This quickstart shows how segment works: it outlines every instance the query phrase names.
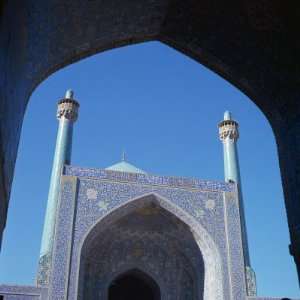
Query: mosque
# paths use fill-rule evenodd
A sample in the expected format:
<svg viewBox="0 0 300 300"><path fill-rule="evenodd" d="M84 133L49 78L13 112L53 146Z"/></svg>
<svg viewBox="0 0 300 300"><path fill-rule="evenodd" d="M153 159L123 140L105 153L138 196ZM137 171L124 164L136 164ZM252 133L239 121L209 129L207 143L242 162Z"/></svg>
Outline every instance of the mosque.
<svg viewBox="0 0 300 300"><path fill-rule="evenodd" d="M256 283L249 256L237 150L238 123L233 120L229 112L225 112L224 119L219 125L219 137L223 145L225 177L224 182L211 181L188 178L161 176L150 174L132 165L123 157L122 161L105 169L82 168L71 165L71 154L73 126L78 116L79 103L73 98L73 93L70 89L58 104L57 116L59 125L42 239L36 286L14 286L0 285L0 300L184 300L266 300L271 298L260 298L256 296Z"/></svg>

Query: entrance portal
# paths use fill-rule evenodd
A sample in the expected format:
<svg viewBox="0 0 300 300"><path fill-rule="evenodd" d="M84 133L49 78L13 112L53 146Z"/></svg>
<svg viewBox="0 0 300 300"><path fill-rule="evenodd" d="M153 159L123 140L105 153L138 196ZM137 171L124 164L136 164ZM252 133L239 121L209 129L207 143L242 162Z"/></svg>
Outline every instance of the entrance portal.
<svg viewBox="0 0 300 300"><path fill-rule="evenodd" d="M124 206L118 210L124 215L94 228L83 249L81 256L81 262L79 278L79 293L78 300L92 300L96 299L107 300L158 300L163 299L204 300L204 284L205 272L202 254L189 227L173 214L157 204L154 196L150 195L136 201L140 206L144 200L146 205L127 211L131 206Z"/></svg>
<svg viewBox="0 0 300 300"><path fill-rule="evenodd" d="M137 270L133 270L122 275L113 280L109 288L109 295L108 300L159 300L161 299L160 295L160 291L158 286L152 278L141 272Z"/></svg>

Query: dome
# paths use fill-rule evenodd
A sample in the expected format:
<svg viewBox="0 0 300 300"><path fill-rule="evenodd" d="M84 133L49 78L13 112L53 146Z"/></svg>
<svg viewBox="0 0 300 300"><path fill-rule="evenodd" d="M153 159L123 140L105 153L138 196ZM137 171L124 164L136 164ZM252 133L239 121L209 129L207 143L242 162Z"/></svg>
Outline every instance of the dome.
<svg viewBox="0 0 300 300"><path fill-rule="evenodd" d="M135 173L146 174L146 172L140 169L129 163L125 160L125 155L123 155L122 161L104 169L109 170L122 172Z"/></svg>

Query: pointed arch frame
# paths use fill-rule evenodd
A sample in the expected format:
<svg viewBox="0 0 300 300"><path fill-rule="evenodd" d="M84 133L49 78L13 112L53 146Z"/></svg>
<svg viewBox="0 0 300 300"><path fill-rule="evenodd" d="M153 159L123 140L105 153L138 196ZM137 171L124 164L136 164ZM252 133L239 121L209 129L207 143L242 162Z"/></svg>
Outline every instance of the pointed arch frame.
<svg viewBox="0 0 300 300"><path fill-rule="evenodd" d="M218 247L206 230L191 216L182 209L164 197L156 193L148 193L128 200L124 203L115 207L96 220L94 224L90 226L81 240L81 243L79 247L79 260L78 264L79 268L77 271L76 282L79 283L80 279L79 275L81 266L80 262L86 247L89 242L93 232L95 232L100 227L104 230L106 226L114 223L121 218L136 210L136 209L145 207L152 203L167 211L179 219L183 223L188 226L203 257L205 274L204 279L204 293L203 298L207 300L223 300L224 298L222 270L222 262ZM79 286L77 289L76 297L78 297Z"/></svg>

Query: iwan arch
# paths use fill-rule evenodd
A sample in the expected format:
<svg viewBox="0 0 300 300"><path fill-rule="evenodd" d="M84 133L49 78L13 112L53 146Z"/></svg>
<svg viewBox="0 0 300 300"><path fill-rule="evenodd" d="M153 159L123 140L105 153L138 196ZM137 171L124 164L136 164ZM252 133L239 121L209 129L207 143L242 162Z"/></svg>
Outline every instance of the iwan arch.
<svg viewBox="0 0 300 300"><path fill-rule="evenodd" d="M182 1L152 0L124 2L118 1L34 1L28 0L20 1L0 1L0 67L2 71L0 75L0 109L1 113L0 134L0 194L0 227L4 228L9 196L18 144L23 117L30 94L39 82L56 70L70 63L97 52L128 44L149 40L159 40L173 47L204 64L228 80L248 95L260 108L268 118L274 131L277 142L291 238L290 250L299 269L300 261L300 215L299 196L300 177L299 108L299 59L300 41L296 38L299 19L295 12L299 10L288 3L282 7L273 1L230 1L225 3L218 1Z"/></svg>
<svg viewBox="0 0 300 300"><path fill-rule="evenodd" d="M102 295L104 299L108 299L109 286L113 280L122 274L136 269L151 275L161 291L159 299L223 299L222 261L218 248L208 232L183 210L172 202L156 193L150 193L129 200L101 218L89 229L84 237L78 261L80 267L77 275L79 283L77 293L80 299L94 299Z"/></svg>

